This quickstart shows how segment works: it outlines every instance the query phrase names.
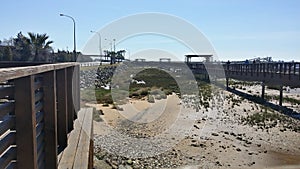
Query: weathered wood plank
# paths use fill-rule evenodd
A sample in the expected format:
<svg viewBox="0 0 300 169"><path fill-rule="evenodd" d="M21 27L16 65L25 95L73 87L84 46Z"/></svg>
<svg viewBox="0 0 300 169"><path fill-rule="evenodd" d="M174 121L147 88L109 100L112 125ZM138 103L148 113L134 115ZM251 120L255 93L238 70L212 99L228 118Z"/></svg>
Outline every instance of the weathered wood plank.
<svg viewBox="0 0 300 169"><path fill-rule="evenodd" d="M11 147L5 154L1 156L0 161L0 168L6 168L6 166L8 166L11 161L16 159L16 147Z"/></svg>
<svg viewBox="0 0 300 169"><path fill-rule="evenodd" d="M41 65L35 66L17 67L9 68L0 68L0 82L9 81L7 80L15 79L23 77L46 72L53 70L56 70L68 67L71 67L79 64L74 62L70 62L68 63L50 64Z"/></svg>
<svg viewBox="0 0 300 169"><path fill-rule="evenodd" d="M90 145L92 141L93 133L92 129L93 125L93 110L92 108L88 108L86 109L85 110L85 116L82 126L82 130L80 136L79 143L77 147L75 160L74 163L74 167L72 167L77 169L85 168L90 168L90 155L93 156L90 153Z"/></svg>
<svg viewBox="0 0 300 169"><path fill-rule="evenodd" d="M67 74L66 69L61 69L56 71L57 91L57 126L59 130L57 135L58 139L59 151L62 151L67 145L67 140L68 126L67 115L68 111L67 102Z"/></svg>
<svg viewBox="0 0 300 169"><path fill-rule="evenodd" d="M35 93L35 102L34 103L42 100L44 95L45 94L41 91L39 91Z"/></svg>
<svg viewBox="0 0 300 169"><path fill-rule="evenodd" d="M38 111L40 112L36 113L36 123L39 123L43 120L44 116L44 112L42 111Z"/></svg>
<svg viewBox="0 0 300 169"><path fill-rule="evenodd" d="M7 97L12 98L14 94L14 87L12 86L8 86L10 87L0 87L0 98L2 98Z"/></svg>
<svg viewBox="0 0 300 169"><path fill-rule="evenodd" d="M7 103L0 104L0 119L4 118L2 117L8 114L9 113L13 112L15 107L14 108L14 103L10 102L5 102Z"/></svg>
<svg viewBox="0 0 300 169"><path fill-rule="evenodd" d="M15 132L10 132L10 133L5 136L5 137L0 140L0 154L2 154L8 147L14 144L15 144L16 140Z"/></svg>
<svg viewBox="0 0 300 169"><path fill-rule="evenodd" d="M39 143L38 145L37 152L38 162L39 164L41 160L43 161L46 159L42 158L44 156L42 155L46 153L44 151L45 143L42 141L39 146ZM42 167L45 168L45 166ZM47 159L48 161L48 158Z"/></svg>
<svg viewBox="0 0 300 169"><path fill-rule="evenodd" d="M21 78L15 79L15 106L16 124L16 128L17 134L16 132L17 154L17 160L18 158L17 167L20 168L24 168L37 169L37 154L36 131L36 118L35 107L34 102L35 104L34 87L34 76L27 76Z"/></svg>
<svg viewBox="0 0 300 169"><path fill-rule="evenodd" d="M75 82L74 82L76 87L75 88L75 93L76 93L75 97L76 101L74 102L76 102L75 107L77 113L80 109L80 67L81 66L77 65L75 67L75 76L76 74Z"/></svg>
<svg viewBox="0 0 300 169"><path fill-rule="evenodd" d="M10 129L14 128L15 126L15 119L14 117L10 117L8 118L7 118L3 121L0 123L0 136L2 135Z"/></svg>
<svg viewBox="0 0 300 169"><path fill-rule="evenodd" d="M45 128L44 126L45 138L45 157L46 155L47 159L45 162L45 168L54 169L52 168L57 168L57 115L56 94L56 72L54 71L50 71L43 74L43 88L44 96L43 100L45 103L43 108L44 112L44 120Z"/></svg>
<svg viewBox="0 0 300 169"><path fill-rule="evenodd" d="M80 135L82 129L82 125L84 118L86 109L81 109L78 114L78 118L75 122L74 126L74 130L70 133L68 140L68 145L61 155L62 155L60 162L58 166L59 169L67 169L65 168L72 169L73 167L74 161L79 141Z"/></svg>
<svg viewBox="0 0 300 169"><path fill-rule="evenodd" d="M44 167L45 165L45 160L39 160L38 163L38 168L41 169L46 168ZM42 159L45 159L45 153L42 153L40 157L38 158Z"/></svg>
<svg viewBox="0 0 300 169"><path fill-rule="evenodd" d="M39 136L43 131L44 127L44 123L39 123L36 128L36 134L38 138ZM41 138L42 141L44 138Z"/></svg>
<svg viewBox="0 0 300 169"><path fill-rule="evenodd" d="M5 168L8 169L17 169L16 161L11 161L10 164Z"/></svg>
<svg viewBox="0 0 300 169"><path fill-rule="evenodd" d="M72 131L73 129L74 114L77 112L75 112L74 101L74 95L73 90L74 92L73 85L73 77L74 67L70 67L68 68L67 69L67 99L68 97L67 102L68 109L67 107L68 113L68 118L67 116L68 122L68 132Z"/></svg>

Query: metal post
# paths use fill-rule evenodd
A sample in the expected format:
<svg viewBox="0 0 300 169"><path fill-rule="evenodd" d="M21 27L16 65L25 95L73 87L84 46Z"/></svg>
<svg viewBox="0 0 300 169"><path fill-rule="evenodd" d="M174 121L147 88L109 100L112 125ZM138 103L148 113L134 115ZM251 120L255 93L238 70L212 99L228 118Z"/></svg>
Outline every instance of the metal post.
<svg viewBox="0 0 300 169"><path fill-rule="evenodd" d="M263 82L260 84L262 85L262 89L261 98L264 99L265 93L265 83Z"/></svg>
<svg viewBox="0 0 300 169"><path fill-rule="evenodd" d="M64 16L69 18L72 19L73 23L73 29L74 43L74 52L73 50L74 56L74 60L72 61L76 61L77 59L77 58L76 54L77 56L76 51L76 23L74 18L68 15L62 14L60 14L60 16Z"/></svg>
<svg viewBox="0 0 300 169"><path fill-rule="evenodd" d="M282 106L283 100L283 86L281 84L280 89L280 94L279 101L279 105Z"/></svg>

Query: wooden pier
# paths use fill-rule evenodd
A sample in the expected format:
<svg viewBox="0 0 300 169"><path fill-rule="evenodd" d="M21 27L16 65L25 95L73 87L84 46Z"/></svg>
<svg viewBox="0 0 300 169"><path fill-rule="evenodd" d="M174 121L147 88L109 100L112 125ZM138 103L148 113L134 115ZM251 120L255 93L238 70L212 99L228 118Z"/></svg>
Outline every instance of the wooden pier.
<svg viewBox="0 0 300 169"><path fill-rule="evenodd" d="M296 87L300 87L300 62L277 62L255 63L250 64L242 63L216 63L212 62L208 63L198 62L189 62L188 65L194 74L206 74L210 77L221 78L226 78L226 86L229 87L229 79L232 79L244 81L261 82L262 90L262 98L264 98L265 90L265 85L274 86L279 87L279 105L282 106L283 94L283 86Z"/></svg>

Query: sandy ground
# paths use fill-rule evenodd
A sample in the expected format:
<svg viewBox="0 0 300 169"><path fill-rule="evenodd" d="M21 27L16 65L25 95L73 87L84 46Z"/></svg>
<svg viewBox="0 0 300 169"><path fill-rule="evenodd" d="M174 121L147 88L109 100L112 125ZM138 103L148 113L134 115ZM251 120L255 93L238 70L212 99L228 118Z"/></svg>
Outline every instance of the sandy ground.
<svg viewBox="0 0 300 169"><path fill-rule="evenodd" d="M210 102L211 106L207 109L201 108L195 117L190 107L190 99L186 105L175 95L167 96L169 98L150 103L144 100L130 100L129 104L119 106L124 110L119 111L110 107L104 107L98 104L88 104L88 106L92 106L102 110L104 114L101 116L104 122L94 122L94 132L95 136L104 136L110 134L108 126L112 129L119 129L121 121L130 121L135 124L144 124L142 128L131 129L136 133L141 134L146 137L153 137L164 132L170 128L174 127L175 122L178 131L170 134L176 135L180 133L180 128L192 126L187 135L181 139L177 139L178 143L172 147L173 151L180 153L180 158L173 159L181 165L177 168L252 168L256 169L267 168L300 168L300 133L290 130L284 130L279 126L267 129L263 129L258 126L253 126L241 124L240 119L248 115L261 111L261 106L224 91L219 90L220 95L214 95ZM259 86L252 86L246 88L257 94L261 90ZM228 96L240 101L238 105L232 106L233 102ZM266 93L271 94L278 94L277 91L267 90ZM284 93L291 95L291 97L298 98L298 94L292 93ZM102 144L95 142L94 145Z"/></svg>

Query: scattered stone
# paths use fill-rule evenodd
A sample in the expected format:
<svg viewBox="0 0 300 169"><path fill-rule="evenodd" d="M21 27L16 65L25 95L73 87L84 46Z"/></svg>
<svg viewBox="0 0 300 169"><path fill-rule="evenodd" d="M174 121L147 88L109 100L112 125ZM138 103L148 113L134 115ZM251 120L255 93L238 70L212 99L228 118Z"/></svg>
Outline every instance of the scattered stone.
<svg viewBox="0 0 300 169"><path fill-rule="evenodd" d="M210 134L213 136L219 136L219 134L215 133Z"/></svg>
<svg viewBox="0 0 300 169"><path fill-rule="evenodd" d="M232 132L229 134L235 137L236 135L236 134Z"/></svg>
<svg viewBox="0 0 300 169"><path fill-rule="evenodd" d="M134 164L133 163L133 162L130 158L128 161L127 159L127 164L130 165Z"/></svg>
<svg viewBox="0 0 300 169"><path fill-rule="evenodd" d="M193 126L197 129L201 129L196 125Z"/></svg>

